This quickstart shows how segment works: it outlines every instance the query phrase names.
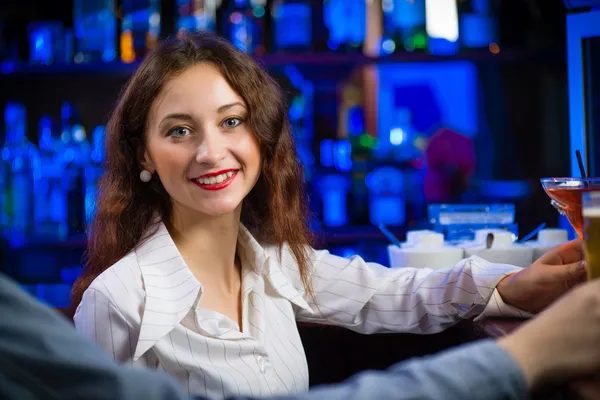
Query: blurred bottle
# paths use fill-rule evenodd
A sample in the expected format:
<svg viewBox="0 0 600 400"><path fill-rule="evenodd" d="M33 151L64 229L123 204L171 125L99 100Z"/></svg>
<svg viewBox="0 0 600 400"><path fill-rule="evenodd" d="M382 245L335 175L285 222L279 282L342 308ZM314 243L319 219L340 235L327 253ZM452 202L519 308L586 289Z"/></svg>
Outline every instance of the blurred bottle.
<svg viewBox="0 0 600 400"><path fill-rule="evenodd" d="M313 149L313 138L314 134L313 127L314 112L313 101L313 96L314 90L312 82L304 78L298 69L293 65L286 65L282 67L276 67L271 70L271 73L278 82L286 94L289 104L288 115L292 130L292 134L295 142L299 158L303 166L306 182L310 181L314 173L315 163L315 159Z"/></svg>
<svg viewBox="0 0 600 400"><path fill-rule="evenodd" d="M159 40L161 22L160 5L160 0L123 0L122 5L123 16L120 37L121 60L125 63L130 63L143 58L149 51L155 47Z"/></svg>
<svg viewBox="0 0 600 400"><path fill-rule="evenodd" d="M75 54L74 61L77 63L99 61L109 62L114 61L117 55L117 29L115 9L115 0L74 0L74 12Z"/></svg>
<svg viewBox="0 0 600 400"><path fill-rule="evenodd" d="M240 50L252 55L262 55L266 52L265 44L266 0L230 0L224 2L222 7L221 26L221 35L231 41Z"/></svg>
<svg viewBox="0 0 600 400"><path fill-rule="evenodd" d="M92 134L92 140L90 161L85 168L85 203L86 225L89 227L95 214L96 204L96 200L98 192L98 186L99 180L102 175L105 161L105 127L100 125L95 128Z"/></svg>
<svg viewBox="0 0 600 400"><path fill-rule="evenodd" d="M404 224L406 217L406 209L404 179L402 171L394 167L387 166L376 169L368 174L366 180L369 191L370 221L373 225L377 225L381 224L393 226L398 226Z"/></svg>
<svg viewBox="0 0 600 400"><path fill-rule="evenodd" d="M64 146L60 136L60 130L54 128L51 117L43 116L39 124L39 156L34 175L34 203L35 237L53 240L60 240L65 239L68 231L66 216L67 204L63 182L64 176L64 164L62 160Z"/></svg>
<svg viewBox="0 0 600 400"><path fill-rule="evenodd" d="M26 111L23 105L16 103L8 103L5 108L6 141L2 151L2 173L4 177L5 191L2 195L2 220L4 224L4 236L12 246L22 246L31 236L33 228L33 168L38 156L37 149L26 139Z"/></svg>
<svg viewBox="0 0 600 400"><path fill-rule="evenodd" d="M456 0L425 0L426 8L426 29L428 40L428 53L435 55L449 55L456 54L459 50L459 24L457 4Z"/></svg>
<svg viewBox="0 0 600 400"><path fill-rule="evenodd" d="M349 52L354 53L361 52L366 33L366 9L365 0L325 0L323 3L323 20L328 32L327 46L326 49L330 51Z"/></svg>
<svg viewBox="0 0 600 400"><path fill-rule="evenodd" d="M293 50L310 50L312 47L312 9L310 0L275 0L272 5L271 9L274 46L274 50L278 51Z"/></svg>
<svg viewBox="0 0 600 400"><path fill-rule="evenodd" d="M347 194L349 187L348 177L337 174L328 174L320 178L317 184L321 197L323 207L322 212L322 217L324 225L331 227L338 227L348 224L347 199Z"/></svg>
<svg viewBox="0 0 600 400"><path fill-rule="evenodd" d="M496 53L500 51L498 44L499 34L497 21L491 0L464 0L458 3L460 19L460 41L462 46L469 48L488 48L491 52Z"/></svg>
<svg viewBox="0 0 600 400"><path fill-rule="evenodd" d="M68 103L64 103L61 112L61 139L65 145L62 160L65 166L65 170L63 183L67 199L67 212L68 236L73 237L82 236L85 232L86 213L85 210L85 169L89 162L90 158L90 147L84 127L80 123L79 116L74 106Z"/></svg>
<svg viewBox="0 0 600 400"><path fill-rule="evenodd" d="M402 52L424 51L427 47L426 16L425 0L382 0L383 17L384 31L382 39L382 54L388 54Z"/></svg>
<svg viewBox="0 0 600 400"><path fill-rule="evenodd" d="M28 26L28 32L30 48L30 53L29 58L32 63L50 64L57 63L69 63L73 62L73 36L71 30L63 28L62 22L48 21L32 22Z"/></svg>
<svg viewBox="0 0 600 400"><path fill-rule="evenodd" d="M177 32L187 31L189 32L204 31L216 32L216 11L221 4L221 0L177 0Z"/></svg>

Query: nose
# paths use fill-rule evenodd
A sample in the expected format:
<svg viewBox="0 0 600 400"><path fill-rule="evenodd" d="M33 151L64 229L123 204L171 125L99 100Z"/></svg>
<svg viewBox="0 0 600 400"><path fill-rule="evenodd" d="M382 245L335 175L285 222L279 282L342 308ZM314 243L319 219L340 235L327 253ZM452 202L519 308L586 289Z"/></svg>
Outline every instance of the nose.
<svg viewBox="0 0 600 400"><path fill-rule="evenodd" d="M205 131L201 142L197 148L196 155L196 161L201 164L209 166L215 165L225 158L226 152L226 148L224 138L218 132L210 131Z"/></svg>

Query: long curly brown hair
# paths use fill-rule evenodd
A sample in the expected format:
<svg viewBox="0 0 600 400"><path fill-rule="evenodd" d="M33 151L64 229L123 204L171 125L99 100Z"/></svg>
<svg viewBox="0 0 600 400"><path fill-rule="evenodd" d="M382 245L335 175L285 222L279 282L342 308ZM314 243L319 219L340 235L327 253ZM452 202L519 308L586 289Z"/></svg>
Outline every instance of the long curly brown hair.
<svg viewBox="0 0 600 400"><path fill-rule="evenodd" d="M243 202L241 221L260 242L281 246L286 242L298 263L302 281L308 293L312 293L309 278L309 261L306 249L312 238L307 225L307 210L303 190L303 172L298 160L287 115L287 104L279 86L252 58L237 49L227 41L209 33L195 33L164 40L146 57L124 89L107 125L106 154L106 167L100 182L95 217L90 228L84 270L73 286L71 302L72 312L80 302L84 292L96 277L135 248L141 240L155 232L157 227L152 224L158 214L165 223L170 224L172 213L171 199L158 179L152 179L149 185L139 180L140 168L137 157L145 144L145 133L149 111L154 100L168 81L189 68L200 63L209 63L218 68L230 85L245 101L248 107L250 127L260 143L262 165L259 180Z"/></svg>

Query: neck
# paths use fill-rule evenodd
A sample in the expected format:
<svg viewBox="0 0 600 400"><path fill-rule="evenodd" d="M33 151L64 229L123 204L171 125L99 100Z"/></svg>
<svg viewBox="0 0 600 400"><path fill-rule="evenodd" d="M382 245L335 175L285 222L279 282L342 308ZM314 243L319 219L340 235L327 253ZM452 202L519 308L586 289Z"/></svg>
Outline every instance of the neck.
<svg viewBox="0 0 600 400"><path fill-rule="evenodd" d="M228 287L233 287L235 282L239 279L239 270L236 266L235 258L240 221L241 207L232 213L217 217L200 216L195 213L174 212L170 232L177 247L194 275L201 280L206 280L223 282Z"/></svg>

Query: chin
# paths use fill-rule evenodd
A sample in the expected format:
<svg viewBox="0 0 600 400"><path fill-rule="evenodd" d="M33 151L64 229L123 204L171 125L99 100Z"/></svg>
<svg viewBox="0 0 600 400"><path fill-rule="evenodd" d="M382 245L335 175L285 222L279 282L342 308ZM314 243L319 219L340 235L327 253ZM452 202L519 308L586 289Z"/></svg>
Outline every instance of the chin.
<svg viewBox="0 0 600 400"><path fill-rule="evenodd" d="M240 204L240 202L231 203L227 202L221 202L217 204L203 204L194 208L197 210L197 211L205 215L212 217L218 217L233 213L236 211Z"/></svg>

